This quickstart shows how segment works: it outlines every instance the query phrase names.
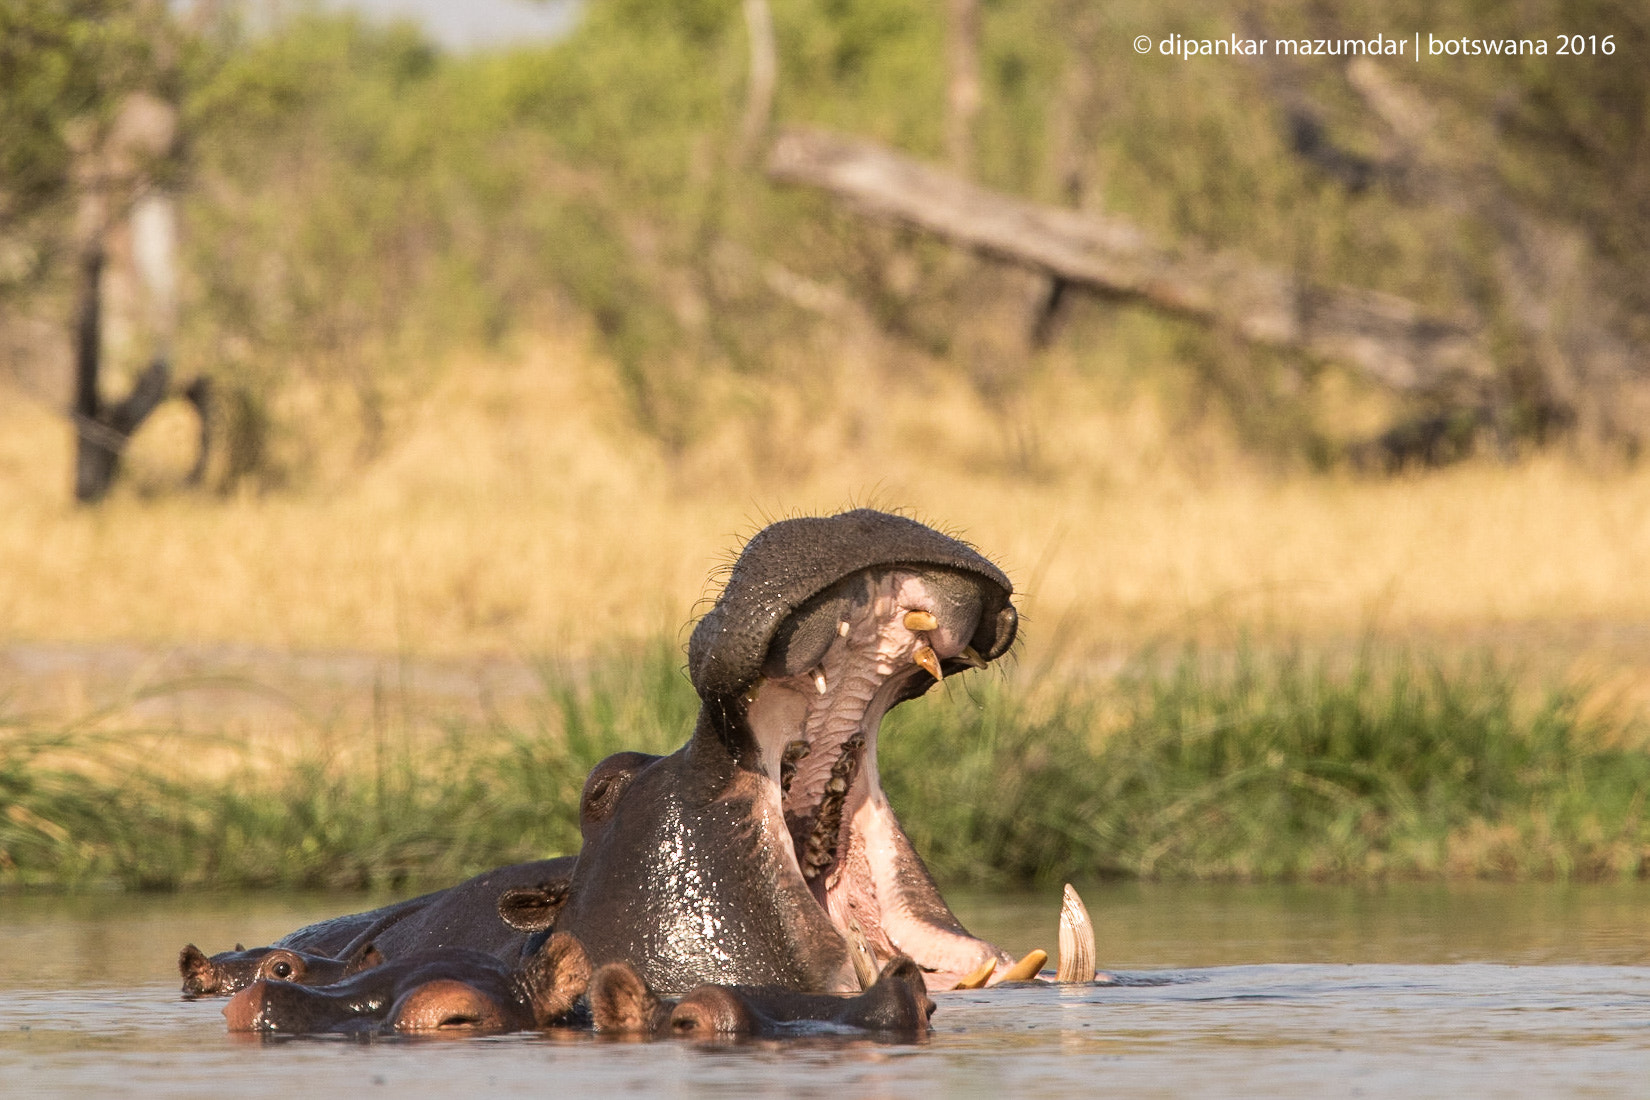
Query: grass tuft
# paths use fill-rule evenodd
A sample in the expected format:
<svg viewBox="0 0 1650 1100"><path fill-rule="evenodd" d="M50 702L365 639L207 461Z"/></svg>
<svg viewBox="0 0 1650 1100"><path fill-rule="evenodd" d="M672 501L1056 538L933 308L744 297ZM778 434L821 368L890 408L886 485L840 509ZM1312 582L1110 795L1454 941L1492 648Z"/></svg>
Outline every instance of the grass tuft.
<svg viewBox="0 0 1650 1100"><path fill-rule="evenodd" d="M1210 658L1191 649L1172 661L1143 660L1110 681L1026 684L985 676L893 713L880 740L880 770L890 798L920 851L941 880L993 884L1092 877L1369 880L1383 877L1621 879L1650 872L1650 826L1644 814L1650 759L1635 731L1587 714L1580 691L1563 688L1529 699L1510 672L1486 659L1449 666L1400 654L1360 653L1345 670L1298 656ZM674 646L660 641L641 653L599 661L582 674L546 666L543 692L531 721L451 721L433 742L344 755L314 752L283 763L251 757L218 778L195 777L142 744L142 733L89 726L50 729L14 719L0 731L0 883L75 885L111 881L127 887L404 887L442 884L503 862L577 851L577 803L584 774L602 757L625 748L667 753L685 740L698 706ZM187 739L171 743L181 757L200 747Z"/></svg>
<svg viewBox="0 0 1650 1100"><path fill-rule="evenodd" d="M1485 658L1451 667L1402 656L1361 655L1343 674L1298 656L1267 661L1247 653L1222 664L1191 651L1164 670L1142 663L1103 689L1058 687L1038 704L1000 681L937 708L908 708L894 717L883 748L889 797L941 878L1002 882L1090 875L1261 880L1405 877L1627 878L1650 871L1650 833L1643 816L1650 757L1603 718L1587 716L1580 691L1559 687L1527 702L1511 673Z"/></svg>

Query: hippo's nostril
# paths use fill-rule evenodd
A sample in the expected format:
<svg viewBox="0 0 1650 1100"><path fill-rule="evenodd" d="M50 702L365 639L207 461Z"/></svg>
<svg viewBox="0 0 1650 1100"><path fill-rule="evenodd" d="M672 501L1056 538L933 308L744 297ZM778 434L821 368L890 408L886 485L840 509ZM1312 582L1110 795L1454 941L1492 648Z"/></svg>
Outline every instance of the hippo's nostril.
<svg viewBox="0 0 1650 1100"><path fill-rule="evenodd" d="M456 1014L444 1018L436 1025L440 1029L472 1029L483 1025L481 1018L474 1015Z"/></svg>
<svg viewBox="0 0 1650 1100"><path fill-rule="evenodd" d="M389 1022L395 1030L403 1032L424 1032L450 1030L489 1031L507 1031L512 1025L507 1008L495 998L483 990L457 979L436 979L425 983L404 994L389 1011Z"/></svg>

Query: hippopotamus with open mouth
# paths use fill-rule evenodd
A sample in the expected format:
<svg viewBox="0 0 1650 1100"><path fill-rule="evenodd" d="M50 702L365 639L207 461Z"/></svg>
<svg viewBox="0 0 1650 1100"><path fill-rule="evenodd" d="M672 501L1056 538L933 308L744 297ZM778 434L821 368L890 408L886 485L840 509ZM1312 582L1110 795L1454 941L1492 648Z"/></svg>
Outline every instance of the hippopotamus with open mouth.
<svg viewBox="0 0 1650 1100"><path fill-rule="evenodd" d="M555 929L576 935L596 965L625 961L658 994L681 994L707 982L848 993L872 986L884 964L902 955L916 961L931 988L949 988L1009 957L966 931L951 912L889 806L877 771L876 740L882 718L895 704L920 696L947 675L983 666L1008 650L1018 627L1010 582L1000 569L970 547L908 518L864 509L825 518L795 518L775 523L754 536L736 561L722 595L691 634L688 669L703 706L686 746L640 769L612 807L610 821L587 837Z"/></svg>

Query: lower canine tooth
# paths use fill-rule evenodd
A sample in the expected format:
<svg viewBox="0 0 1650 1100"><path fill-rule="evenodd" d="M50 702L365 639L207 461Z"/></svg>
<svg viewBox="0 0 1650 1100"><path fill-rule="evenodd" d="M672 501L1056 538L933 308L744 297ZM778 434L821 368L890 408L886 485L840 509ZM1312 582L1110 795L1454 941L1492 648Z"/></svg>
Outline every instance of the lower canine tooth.
<svg viewBox="0 0 1650 1100"><path fill-rule="evenodd" d="M862 990L866 990L876 983L879 973L874 955L869 946L861 928L857 921L850 919L848 923L848 942L855 971Z"/></svg>
<svg viewBox="0 0 1650 1100"><path fill-rule="evenodd" d="M975 989L983 987L995 969L998 961L994 957L988 959L975 971L960 981L955 988L960 989Z"/></svg>
<svg viewBox="0 0 1650 1100"><path fill-rule="evenodd" d="M915 649L912 655L914 662L926 670L937 680L943 680L943 672L937 656L932 647L926 644L922 644Z"/></svg>
<svg viewBox="0 0 1650 1100"><path fill-rule="evenodd" d="M1047 952L1040 949L1034 949L1002 974L999 978L998 982L1022 981L1029 980L1037 975L1048 958Z"/></svg>

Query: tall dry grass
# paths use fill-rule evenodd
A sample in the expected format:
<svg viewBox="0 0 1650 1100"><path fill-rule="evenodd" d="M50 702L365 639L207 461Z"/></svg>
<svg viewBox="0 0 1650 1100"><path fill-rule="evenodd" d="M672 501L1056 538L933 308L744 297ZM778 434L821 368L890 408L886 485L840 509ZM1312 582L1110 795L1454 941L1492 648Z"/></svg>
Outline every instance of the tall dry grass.
<svg viewBox="0 0 1650 1100"><path fill-rule="evenodd" d="M87 510L69 503L70 431L50 409L9 392L0 403L0 634L7 641L243 643L280 649L341 649L417 655L546 654L577 658L617 642L680 631L741 539L772 517L866 503L899 508L963 534L1003 564L1023 594L1026 659L1092 658L1163 638L1253 636L1328 641L1374 634L1457 643L1536 636L1556 651L1629 653L1633 626L1650 618L1650 469L1599 470L1556 454L1506 466L1487 462L1387 481L1289 471L1244 454L1211 420L1177 422L1161 399L1051 363L999 407L941 369L907 359L892 373L865 357L777 385L728 373L704 379L719 418L697 443L674 455L633 427L610 369L576 334L542 337L505 354L456 360L435 387L397 412L387 455L361 463L347 429L312 432L304 483L286 492L225 498L159 491L187 465L190 427L182 411L139 434L125 488L105 507Z"/></svg>

